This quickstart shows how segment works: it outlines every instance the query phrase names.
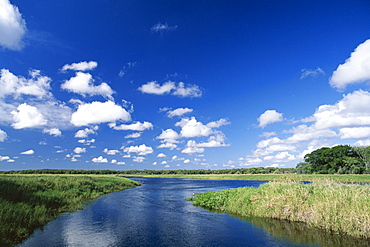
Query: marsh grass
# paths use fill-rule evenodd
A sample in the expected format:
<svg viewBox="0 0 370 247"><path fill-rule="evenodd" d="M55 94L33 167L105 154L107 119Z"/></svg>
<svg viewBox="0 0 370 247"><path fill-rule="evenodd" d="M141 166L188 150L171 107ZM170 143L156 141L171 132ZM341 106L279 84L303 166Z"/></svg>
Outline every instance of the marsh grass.
<svg viewBox="0 0 370 247"><path fill-rule="evenodd" d="M200 206L243 216L251 216L286 220L290 221L303 222L310 226L325 229L335 234L347 234L351 236L363 238L370 238L370 185L345 184L333 182L329 180L317 180L309 184L305 184L294 182L272 182L264 184L257 188L246 187L221 191L203 193L198 195L192 199L194 204Z"/></svg>
<svg viewBox="0 0 370 247"><path fill-rule="evenodd" d="M3 246L15 244L26 238L30 234L37 228L42 226L49 221L54 219L60 212L70 212L82 208L84 203L101 195L107 193L135 187L141 184L121 177L108 176L54 175L0 175L0 244Z"/></svg>

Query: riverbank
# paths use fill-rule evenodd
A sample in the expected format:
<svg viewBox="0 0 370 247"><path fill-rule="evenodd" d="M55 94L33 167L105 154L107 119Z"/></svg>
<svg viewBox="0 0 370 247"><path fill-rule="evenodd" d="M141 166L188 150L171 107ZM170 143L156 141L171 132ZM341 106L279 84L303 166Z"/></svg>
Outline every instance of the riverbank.
<svg viewBox="0 0 370 247"><path fill-rule="evenodd" d="M273 182L264 184L257 188L246 187L221 191L209 192L199 194L192 198L194 205L196 205L215 210L243 216L251 216L265 218L271 218L290 221L303 222L310 226L324 229L337 234L345 234L359 238L370 238L370 186L366 185L344 184L322 180L317 180L310 184L305 184L293 182Z"/></svg>
<svg viewBox="0 0 370 247"><path fill-rule="evenodd" d="M141 184L136 182L122 177L104 175L0 175L0 242L2 246L11 245L17 243L26 238L37 228L56 218L57 215L62 212L71 212L82 208L84 203L88 201L96 198L103 194L122 190L135 187Z"/></svg>
<svg viewBox="0 0 370 247"><path fill-rule="evenodd" d="M186 174L172 174L150 175L141 175L137 174L135 175L121 174L122 176L129 177L142 177L175 178L200 179L204 179L215 180L219 179L228 180L241 180L264 181L307 181L311 182L317 180L328 180L336 182L361 183L370 183L370 174L203 174L196 174L192 175Z"/></svg>

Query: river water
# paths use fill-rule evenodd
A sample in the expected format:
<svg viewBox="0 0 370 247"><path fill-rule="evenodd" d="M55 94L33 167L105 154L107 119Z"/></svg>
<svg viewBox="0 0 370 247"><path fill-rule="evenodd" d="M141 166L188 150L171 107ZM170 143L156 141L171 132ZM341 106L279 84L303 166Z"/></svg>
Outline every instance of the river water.
<svg viewBox="0 0 370 247"><path fill-rule="evenodd" d="M323 231L308 228L303 224L294 224L282 221L253 218L239 218L228 214L211 212L205 209L193 206L191 202L183 199L196 193L248 186L258 187L263 181L197 180L167 178L131 178L134 180L144 184L139 187L104 195L86 205L84 209L73 213L63 213L55 220L49 223L42 229L38 229L26 240L18 246L113 246L254 246L280 247L327 246L368 246L365 242L327 233Z"/></svg>

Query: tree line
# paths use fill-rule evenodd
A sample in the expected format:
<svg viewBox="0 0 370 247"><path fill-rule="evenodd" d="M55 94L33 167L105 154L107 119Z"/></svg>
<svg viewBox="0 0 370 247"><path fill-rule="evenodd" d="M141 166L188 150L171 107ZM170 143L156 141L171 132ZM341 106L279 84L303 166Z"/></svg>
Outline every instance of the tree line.
<svg viewBox="0 0 370 247"><path fill-rule="evenodd" d="M304 156L304 162L300 162L296 167L297 173L306 174L335 174L370 174L370 146L366 147L354 147L347 145L339 145L331 148L325 147L316 150Z"/></svg>

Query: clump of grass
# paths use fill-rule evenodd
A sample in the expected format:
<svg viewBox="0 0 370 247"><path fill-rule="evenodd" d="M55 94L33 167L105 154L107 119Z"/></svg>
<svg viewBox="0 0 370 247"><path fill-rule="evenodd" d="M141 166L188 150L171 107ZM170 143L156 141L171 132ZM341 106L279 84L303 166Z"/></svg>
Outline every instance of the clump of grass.
<svg viewBox="0 0 370 247"><path fill-rule="evenodd" d="M37 228L42 226L49 221L54 219L60 213L74 211L81 208L86 201L96 198L101 195L107 193L135 187L141 184L131 180L119 177L109 176L73 176L65 175L61 176L57 175L0 175L0 243L3 245L11 245L19 242L27 237Z"/></svg>
<svg viewBox="0 0 370 247"><path fill-rule="evenodd" d="M200 206L243 216L250 216L279 219L287 220L291 221L304 222L311 226L325 229L338 234L344 233L355 237L370 238L370 185L343 184L329 181L321 181L305 184L293 182L272 182L264 184L257 188L246 187L221 191L203 193L196 196L193 200L194 205Z"/></svg>

